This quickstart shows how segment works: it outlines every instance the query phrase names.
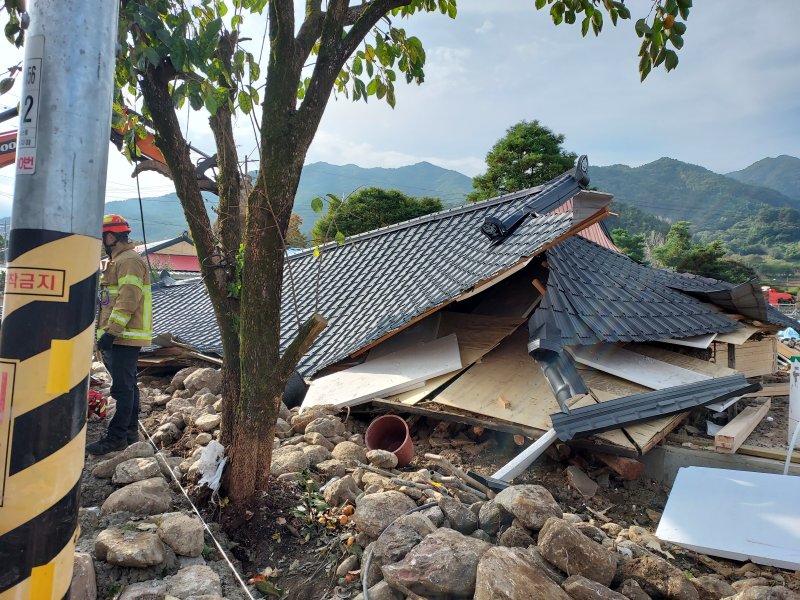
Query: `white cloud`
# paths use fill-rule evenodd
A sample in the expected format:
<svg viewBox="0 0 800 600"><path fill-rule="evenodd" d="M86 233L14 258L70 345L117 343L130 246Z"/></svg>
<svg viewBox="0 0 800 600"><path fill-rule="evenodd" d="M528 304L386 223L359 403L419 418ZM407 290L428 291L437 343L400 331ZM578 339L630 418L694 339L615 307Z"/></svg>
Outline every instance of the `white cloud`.
<svg viewBox="0 0 800 600"><path fill-rule="evenodd" d="M479 34L484 34L494 29L494 22L487 20L481 24L481 26L476 29L475 28L475 32Z"/></svg>

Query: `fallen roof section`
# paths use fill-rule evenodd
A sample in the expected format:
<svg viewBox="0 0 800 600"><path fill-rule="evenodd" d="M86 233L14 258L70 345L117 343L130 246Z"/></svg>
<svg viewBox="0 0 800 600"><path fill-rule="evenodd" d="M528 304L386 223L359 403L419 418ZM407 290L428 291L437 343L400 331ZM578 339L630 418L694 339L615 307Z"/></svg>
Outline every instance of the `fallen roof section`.
<svg viewBox="0 0 800 600"><path fill-rule="evenodd" d="M433 214L349 238L342 246L334 243L322 247L319 259L310 249L286 259L281 318L281 345L286 347L302 321L315 311L325 315L330 323L298 365L303 376L309 376L381 339L482 285L525 263L551 245L575 233L606 212L611 195L593 194L589 196L593 207L601 206L588 222L576 222L572 213L526 217L502 243L491 244L481 233L481 226L487 216L503 217L520 210L537 195L542 187ZM153 290L154 332L168 331L202 351L221 353L222 349L215 318L203 284L198 282ZM582 200L576 197L575 207L582 210Z"/></svg>
<svg viewBox="0 0 800 600"><path fill-rule="evenodd" d="M734 331L740 327L738 323L696 298L675 288L674 279L680 281L680 276L641 265L626 256L579 237L572 237L549 249L546 254L549 273L545 297L530 321L530 351L541 348L558 352L565 346L617 341L642 342Z"/></svg>
<svg viewBox="0 0 800 600"><path fill-rule="evenodd" d="M553 426L560 440L565 441L665 416L679 413L695 408L737 396L760 389L760 384L749 384L743 375L733 375L726 377L712 379L624 397L588 406L573 409L568 413L557 413L550 415Z"/></svg>

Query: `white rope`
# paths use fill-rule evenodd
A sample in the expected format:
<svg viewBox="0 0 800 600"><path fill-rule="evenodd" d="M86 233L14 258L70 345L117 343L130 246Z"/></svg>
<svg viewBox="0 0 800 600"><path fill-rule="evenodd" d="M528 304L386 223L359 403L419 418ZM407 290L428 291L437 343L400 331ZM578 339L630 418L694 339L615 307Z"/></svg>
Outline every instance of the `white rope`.
<svg viewBox="0 0 800 600"><path fill-rule="evenodd" d="M156 452L156 456L162 460L173 481L177 484L186 499L201 522L220 553L229 567L234 576L250 600L256 600L253 596L219 542L217 540L195 505L191 500L185 489L175 475L170 466L140 420L137 422L143 432Z"/></svg>

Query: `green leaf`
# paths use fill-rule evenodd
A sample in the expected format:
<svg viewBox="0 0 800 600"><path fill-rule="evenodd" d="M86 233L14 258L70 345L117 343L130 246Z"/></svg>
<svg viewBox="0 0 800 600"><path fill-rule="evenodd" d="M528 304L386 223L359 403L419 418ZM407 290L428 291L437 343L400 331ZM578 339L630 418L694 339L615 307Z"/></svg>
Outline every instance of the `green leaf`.
<svg viewBox="0 0 800 600"><path fill-rule="evenodd" d="M335 238L336 243L339 245L343 245L346 239L345 235L341 231L337 231Z"/></svg>
<svg viewBox="0 0 800 600"><path fill-rule="evenodd" d="M564 19L567 24L574 24L576 20L576 16L575 12L571 10L567 10L564 15Z"/></svg>
<svg viewBox="0 0 800 600"><path fill-rule="evenodd" d="M678 56L676 52L672 50L666 50L665 66L667 71L671 71L677 67L679 60Z"/></svg>
<svg viewBox="0 0 800 600"><path fill-rule="evenodd" d="M269 596L277 597L278 598L282 598L284 594L284 591L276 586L275 584L267 580L262 581L255 582L255 587L261 592Z"/></svg>
<svg viewBox="0 0 800 600"><path fill-rule="evenodd" d="M147 60L152 66L157 67L160 62L160 58L157 51L151 47L145 47L143 50L145 56Z"/></svg>
<svg viewBox="0 0 800 600"><path fill-rule="evenodd" d="M679 50L683 47L684 43L682 36L675 33L673 33L669 39L672 44L675 48Z"/></svg>
<svg viewBox="0 0 800 600"><path fill-rule="evenodd" d="M357 75L360 75L363 71L363 64L360 58L356 57L353 60L352 69L353 73Z"/></svg>
<svg viewBox="0 0 800 600"><path fill-rule="evenodd" d="M241 109L244 114L249 114L252 109L252 100L249 94L244 91L240 91L238 95L238 99L239 105Z"/></svg>
<svg viewBox="0 0 800 600"><path fill-rule="evenodd" d="M448 7L448 11L447 12L448 16L452 19L455 19L457 15L457 7L455 1L451 1Z"/></svg>
<svg viewBox="0 0 800 600"><path fill-rule="evenodd" d="M673 24L672 31L673 31L673 35L676 34L681 36L685 34L686 29L686 25L682 22L677 21Z"/></svg>
<svg viewBox="0 0 800 600"><path fill-rule="evenodd" d="M537 10L541 10L546 4L547 0L536 0L535 3L535 7Z"/></svg>
<svg viewBox="0 0 800 600"><path fill-rule="evenodd" d="M316 196L311 202L311 206L312 210L316 213L322 213L324 206L322 199Z"/></svg>
<svg viewBox="0 0 800 600"><path fill-rule="evenodd" d="M591 20L588 16L582 20L581 31L582 36L584 37L587 35L589 28Z"/></svg>
<svg viewBox="0 0 800 600"><path fill-rule="evenodd" d="M235 30L236 29L243 23L243 19L241 15L237 14L232 18L231 23L231 28Z"/></svg>
<svg viewBox="0 0 800 600"><path fill-rule="evenodd" d="M648 34L652 34L652 30L647 24L643 18L636 21L635 30L638 36L641 37Z"/></svg>
<svg viewBox="0 0 800 600"><path fill-rule="evenodd" d="M9 77L10 78L5 78L0 81L0 95L4 94L11 90L14 84L14 79Z"/></svg>
<svg viewBox="0 0 800 600"><path fill-rule="evenodd" d="M378 83L379 83L377 79L372 79L369 83L367 87L367 94L370 95L375 95L378 89Z"/></svg>

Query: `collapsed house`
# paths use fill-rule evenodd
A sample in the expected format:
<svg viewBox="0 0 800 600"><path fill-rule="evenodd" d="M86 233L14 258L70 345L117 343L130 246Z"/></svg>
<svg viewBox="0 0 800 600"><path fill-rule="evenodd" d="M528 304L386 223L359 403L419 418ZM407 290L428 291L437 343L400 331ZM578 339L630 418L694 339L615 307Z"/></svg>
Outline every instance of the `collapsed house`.
<svg viewBox="0 0 800 600"><path fill-rule="evenodd" d="M588 164L583 156L576 168L542 186L426 216L348 238L342 245L334 243L294 254L285 261L280 337L284 348L311 313L320 312L330 323L299 363L298 371L312 382L304 405L326 402L346 407L371 402L394 410L451 419L537 438L546 432L623 456L642 456L676 427L689 409L708 404L718 411L757 387L744 378L774 371L776 358L775 331L796 323L768 305L755 284L738 285L655 269L637 263L616 250L601 222L609 215L610 194L587 190ZM201 279L156 287L153 293L155 333L200 353L221 355L221 343L211 305Z"/></svg>

